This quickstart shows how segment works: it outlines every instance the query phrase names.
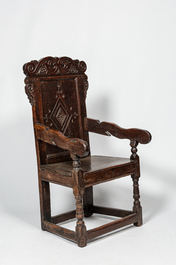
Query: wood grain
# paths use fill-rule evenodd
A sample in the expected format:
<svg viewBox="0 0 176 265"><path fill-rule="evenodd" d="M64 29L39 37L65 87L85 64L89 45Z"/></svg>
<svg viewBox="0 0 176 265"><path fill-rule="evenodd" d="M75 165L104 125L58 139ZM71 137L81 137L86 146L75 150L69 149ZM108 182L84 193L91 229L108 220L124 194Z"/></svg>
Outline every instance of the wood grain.
<svg viewBox="0 0 176 265"><path fill-rule="evenodd" d="M151 135L148 131L139 129L125 129L113 123L104 122L100 122L99 120L92 119L85 117L84 121L85 123L85 130L87 131L96 133L109 136L112 135L116 137L121 139L125 139L134 140L142 144L146 144L150 142L151 140Z"/></svg>
<svg viewBox="0 0 176 265"><path fill-rule="evenodd" d="M92 239L96 237L98 237L102 235L113 231L114 230L118 229L131 224L136 222L138 219L138 214L133 213L133 214L127 216L123 218L112 222L98 227L87 231L88 239Z"/></svg>
<svg viewBox="0 0 176 265"><path fill-rule="evenodd" d="M26 75L25 82L25 91L32 107L34 131L36 147L38 171L38 177L40 200L41 224L42 229L63 237L73 241L80 247L86 247L87 241L133 223L136 227L142 225L142 208L140 203L139 182L140 172L139 157L137 153L137 143L146 144L151 141L151 135L148 131L134 128L130 129L125 129L113 123L105 122L87 118L86 103L86 99L88 87L88 79L85 73L87 67L84 61L74 60L68 57L53 57L49 56L44 58L26 63L23 67L24 74ZM131 175L133 183L133 207L132 211L94 205L93 198L93 186L105 182L128 176ZM128 158L101 156L92 156L90 151L89 136L89 132L130 140L131 152L131 156ZM75 199L76 209L71 211L53 216L51 215L50 188L50 182L67 187L72 188ZM94 214L119 217L120 219L87 231L86 226L84 221L84 217L89 217ZM76 218L75 232L55 224L67 221Z"/></svg>
<svg viewBox="0 0 176 265"><path fill-rule="evenodd" d="M70 138L66 137L59 131L55 131L43 125L39 124L35 124L35 128L37 133L37 137L38 139L50 144L55 145L56 145L60 148L65 149L63 150L68 150L71 152L69 153L74 153L78 155L79 156L83 156L87 154L88 154L87 147L88 149L88 146L86 142L84 140L75 138Z"/></svg>

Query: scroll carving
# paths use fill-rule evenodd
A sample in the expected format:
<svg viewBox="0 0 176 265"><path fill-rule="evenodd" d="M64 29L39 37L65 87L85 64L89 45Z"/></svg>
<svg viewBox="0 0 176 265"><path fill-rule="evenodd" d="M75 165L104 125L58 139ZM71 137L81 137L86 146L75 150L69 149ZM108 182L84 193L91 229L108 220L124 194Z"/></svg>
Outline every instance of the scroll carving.
<svg viewBox="0 0 176 265"><path fill-rule="evenodd" d="M87 67L85 63L85 62L77 60L72 60L71 58L67 57L59 57L61 58L55 57L46 57L38 61L35 60L25 64L23 67L24 74L27 76L48 76L61 75L78 74L82 74L86 71Z"/></svg>
<svg viewBox="0 0 176 265"><path fill-rule="evenodd" d="M26 83L25 90L26 93L28 97L30 103L33 107L35 105L34 92L34 85L31 83Z"/></svg>
<svg viewBox="0 0 176 265"><path fill-rule="evenodd" d="M85 97L86 99L88 87L89 86L88 82L87 77L85 74L83 77L82 75L82 78L84 86Z"/></svg>

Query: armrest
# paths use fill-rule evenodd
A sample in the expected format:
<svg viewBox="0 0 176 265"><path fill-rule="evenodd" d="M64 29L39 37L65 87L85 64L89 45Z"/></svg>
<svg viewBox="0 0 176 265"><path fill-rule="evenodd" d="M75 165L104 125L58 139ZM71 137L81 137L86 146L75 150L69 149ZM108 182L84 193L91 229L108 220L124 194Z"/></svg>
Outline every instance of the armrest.
<svg viewBox="0 0 176 265"><path fill-rule="evenodd" d="M70 152L82 157L83 156L87 154L88 152L87 150L88 146L87 142L81 139L75 138L69 138L63 135L61 132L52 130L48 127L41 124L35 124L34 129L35 127L37 137L38 139L50 144L55 145L62 149L70 151Z"/></svg>
<svg viewBox="0 0 176 265"><path fill-rule="evenodd" d="M90 118L85 118L84 120L85 126L85 130L87 131L109 136L112 135L118 138L123 139L128 139L132 141L136 141L142 144L146 144L150 142L151 140L151 135L148 131L139 129L126 129L122 128L115 124L111 123L103 122L98 121L100 120L88 119Z"/></svg>

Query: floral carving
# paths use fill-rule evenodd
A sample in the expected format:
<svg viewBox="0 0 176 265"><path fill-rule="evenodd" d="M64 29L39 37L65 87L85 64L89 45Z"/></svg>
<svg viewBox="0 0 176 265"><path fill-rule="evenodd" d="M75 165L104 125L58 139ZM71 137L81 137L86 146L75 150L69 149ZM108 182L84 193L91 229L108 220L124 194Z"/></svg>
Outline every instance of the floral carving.
<svg viewBox="0 0 176 265"><path fill-rule="evenodd" d="M54 57L46 57L38 61L35 60L25 64L23 67L23 70L26 76L47 76L60 75L79 74L83 74L86 70L87 66L86 66L85 62L77 60L72 60L71 58L67 57L60 57L62 58Z"/></svg>

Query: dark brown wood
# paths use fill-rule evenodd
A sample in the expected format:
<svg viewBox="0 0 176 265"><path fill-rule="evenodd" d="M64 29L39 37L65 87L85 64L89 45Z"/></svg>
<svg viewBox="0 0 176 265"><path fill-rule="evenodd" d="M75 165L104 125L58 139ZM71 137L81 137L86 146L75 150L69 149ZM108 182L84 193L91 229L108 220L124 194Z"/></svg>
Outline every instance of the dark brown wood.
<svg viewBox="0 0 176 265"><path fill-rule="evenodd" d="M52 167L46 167L46 169L44 165L41 165L40 174L40 178L45 181L51 182L52 183L61 185L67 187L72 187L72 180L70 176L64 175L57 173L56 175L56 173L52 171Z"/></svg>
<svg viewBox="0 0 176 265"><path fill-rule="evenodd" d="M43 206L44 220L50 221L51 219L51 213L50 198L50 189L49 182L43 181L42 181L42 185L43 201Z"/></svg>
<svg viewBox="0 0 176 265"><path fill-rule="evenodd" d="M84 173L84 174L88 175L93 173L95 172L99 172L105 170L114 169L117 167L119 168L124 166L125 165L132 165L133 167L132 173L135 169L135 161L132 160L128 158L113 157L107 156L98 156L94 155L96 156L89 156L84 158L80 158L80 166ZM73 163L72 161L66 161L64 162L57 163L51 164L46 164L41 166L42 169L47 169L54 172L67 176L71 176L72 175Z"/></svg>
<svg viewBox="0 0 176 265"><path fill-rule="evenodd" d="M146 144L150 142L151 140L151 135L148 131L139 129L126 129L122 128L117 125L113 123L101 122L99 120L91 119L85 117L85 128L87 131L96 133L109 136L112 135L118 138L122 139L126 139L133 140L137 141L142 144Z"/></svg>
<svg viewBox="0 0 176 265"><path fill-rule="evenodd" d="M45 126L44 125L36 124L35 127L38 139L50 144L57 146L62 149L67 150L71 153L74 153L78 155L79 156L83 156L87 154L88 154L87 147L88 149L88 146L86 142L80 139L74 138L69 138L64 136L61 132L52 130Z"/></svg>
<svg viewBox="0 0 176 265"><path fill-rule="evenodd" d="M140 167L139 156L137 154L137 148L138 142L134 141L131 141L130 143L132 155L131 153L131 160L133 160L134 161L136 165L135 169L135 173L131 175L133 182L133 195L134 201L133 212L135 212L139 214L139 218L138 222L134 223L135 226L141 226L143 224L142 217L142 208L140 202L139 184L140 172Z"/></svg>
<svg viewBox="0 0 176 265"><path fill-rule="evenodd" d="M90 217L93 213L93 188L92 186L85 188L84 191L83 203L84 205L84 216L86 217Z"/></svg>
<svg viewBox="0 0 176 265"><path fill-rule="evenodd" d="M85 62L77 60L72 60L71 58L67 57L59 57L61 58L55 57L46 57L39 60L40 61L34 60L25 64L23 67L24 74L27 76L39 76L37 77L46 76L56 76L60 75L62 76L74 74L75 75L82 74L86 71L87 67L85 63Z"/></svg>
<svg viewBox="0 0 176 265"><path fill-rule="evenodd" d="M76 227L76 233L77 243L79 247L83 247L87 245L87 237L86 228L85 224L83 220L84 215L83 204L83 196L81 195L75 195L76 203L76 216L77 220Z"/></svg>
<svg viewBox="0 0 176 265"><path fill-rule="evenodd" d="M38 176L40 200L41 222L42 229L64 237L75 242L81 247L86 246L87 240L97 237L133 223L137 226L142 225L142 208L140 203L139 184L140 171L139 158L137 154L137 147L138 143L144 144L149 143L151 139L151 135L148 131L137 129L124 129L113 123L103 122L87 118L86 105L86 98L88 87L87 75L85 75L86 67L85 62L65 57L45 57L38 61L34 60L25 64L23 69L26 76L25 81L25 91L32 107L38 170ZM132 211L96 206L93 203L93 186L97 184L127 176L131 175L133 182L133 194L134 202ZM92 132L108 136L112 135L121 139L129 139L132 153L130 158L111 157L103 156L91 156L89 141L89 132ZM53 216L51 216L50 195L50 183L62 185L73 189L76 205L76 210ZM83 217L90 217L93 213L112 216L122 218L107 224L87 231ZM77 218L75 232L57 225L57 224L74 218Z"/></svg>
<svg viewBox="0 0 176 265"><path fill-rule="evenodd" d="M45 230L50 232L61 236L71 240L76 241L76 233L74 231L61 227L47 221L44 221L43 224L43 226Z"/></svg>
<svg viewBox="0 0 176 265"><path fill-rule="evenodd" d="M51 222L55 224L67 221L67 220L75 218L76 214L76 211L74 210L63 214L62 214L54 216L51 218Z"/></svg>
<svg viewBox="0 0 176 265"><path fill-rule="evenodd" d="M134 171L134 165L133 163L129 164L126 164L115 167L110 168L99 171L93 172L85 172L84 175L85 183L85 187L87 187L98 184L108 181L123 177L124 177L133 173Z"/></svg>
<svg viewBox="0 0 176 265"><path fill-rule="evenodd" d="M133 214L127 216L123 218L109 223L101 226L97 228L92 229L87 231L88 239L92 239L96 237L98 237L102 235L113 231L114 230L118 229L131 224L136 222L138 219L138 215L137 213L133 213Z"/></svg>
<svg viewBox="0 0 176 265"><path fill-rule="evenodd" d="M133 174L135 171L135 166L136 166L135 162L129 159L115 157L97 156L90 156L80 159L80 165L84 175L84 188L90 187L97 184L112 180L113 179L124 177ZM71 187L72 183L71 178L73 166L72 161L63 162L59 163L42 165L42 179L49 180L54 183L57 183L64 186ZM92 200L91 198L89 204L92 205ZM65 184L64 182L65 179Z"/></svg>
<svg viewBox="0 0 176 265"><path fill-rule="evenodd" d="M125 217L132 214L133 212L134 211L130 211L119 209L110 208L106 207L95 206L91 207L94 209L92 209L94 214L95 213L106 215L120 217Z"/></svg>
<svg viewBox="0 0 176 265"><path fill-rule="evenodd" d="M84 183L83 172L81 168L80 169L81 164L77 159L76 155L75 157L74 155L73 160L74 160L73 165L72 177L73 183L73 192L75 196L76 202L76 216L77 220L76 227L76 233L77 243L79 247L83 247L87 245L87 240L86 227L83 219L84 217L83 199L84 189Z"/></svg>

